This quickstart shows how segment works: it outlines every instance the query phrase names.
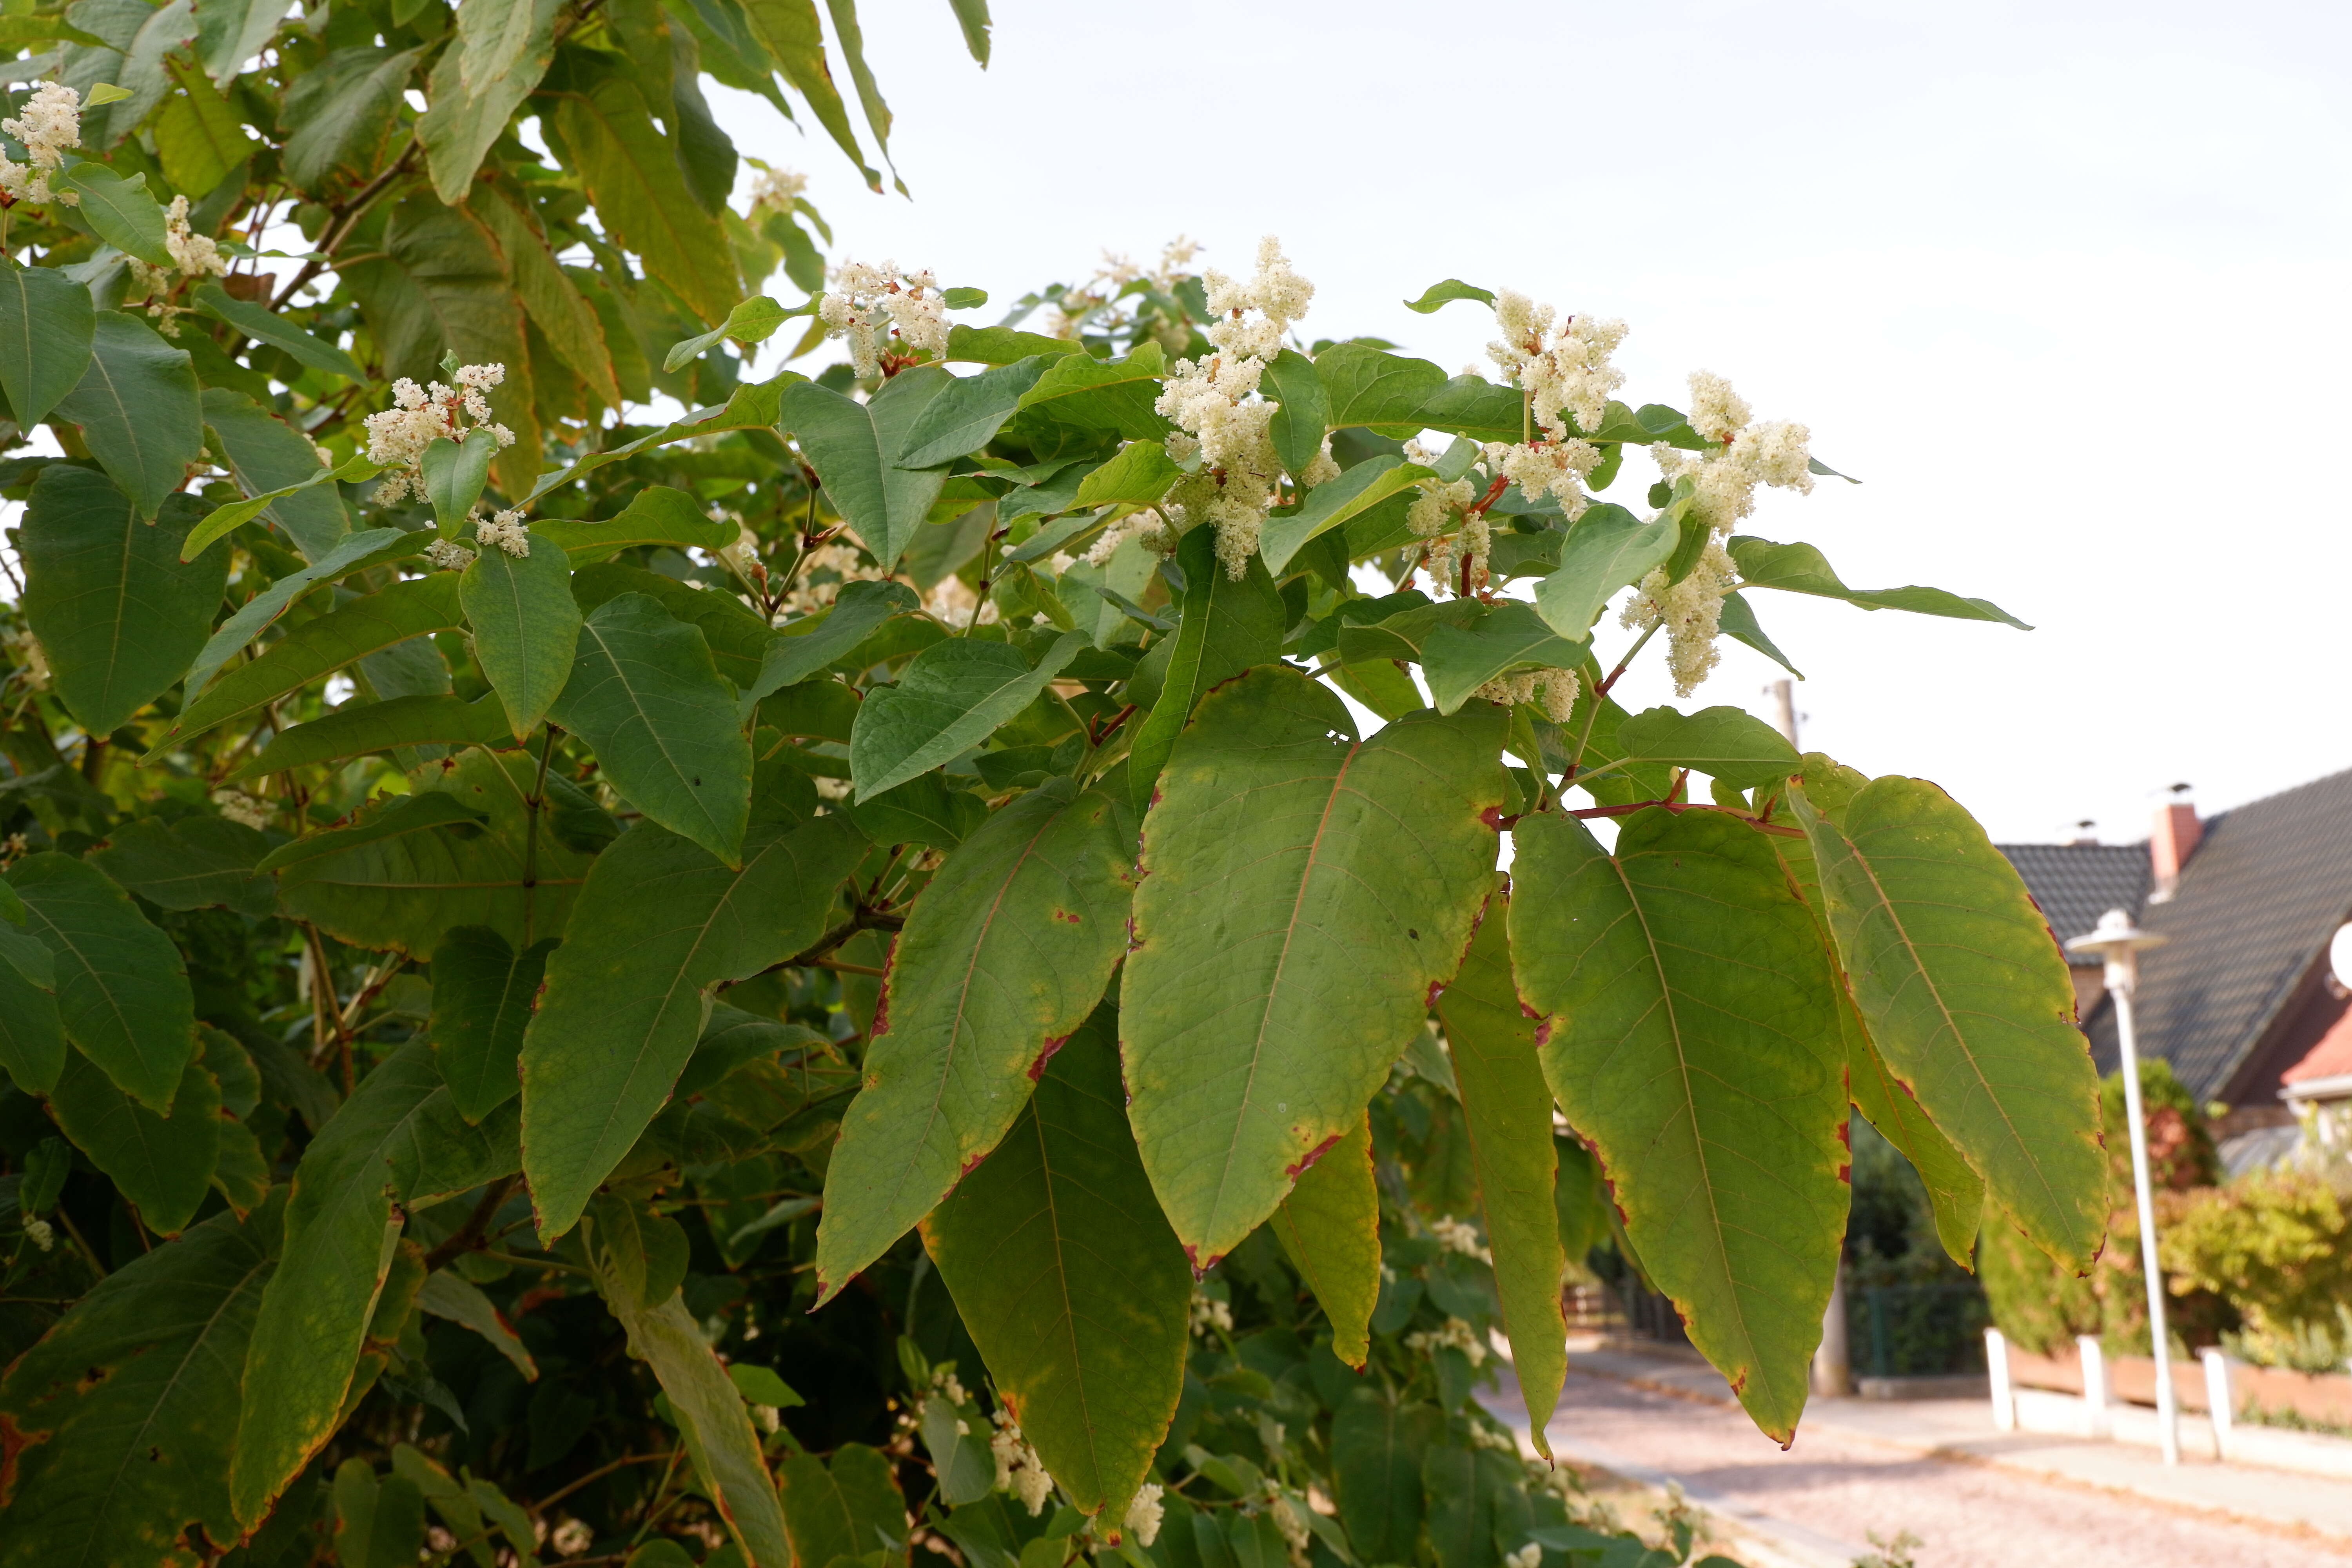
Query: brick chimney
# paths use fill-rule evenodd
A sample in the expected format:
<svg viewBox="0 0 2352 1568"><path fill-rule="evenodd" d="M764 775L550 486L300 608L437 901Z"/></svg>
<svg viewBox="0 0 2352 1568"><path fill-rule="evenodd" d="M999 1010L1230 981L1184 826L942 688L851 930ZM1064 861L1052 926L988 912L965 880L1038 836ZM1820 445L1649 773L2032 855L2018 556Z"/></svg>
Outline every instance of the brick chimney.
<svg viewBox="0 0 2352 1568"><path fill-rule="evenodd" d="M2172 785L2174 799L2159 806L2155 815L2149 844L2153 885L2150 902L2165 902L2173 896L2183 869L2200 842L2202 828L2195 805L2187 798L2188 784Z"/></svg>

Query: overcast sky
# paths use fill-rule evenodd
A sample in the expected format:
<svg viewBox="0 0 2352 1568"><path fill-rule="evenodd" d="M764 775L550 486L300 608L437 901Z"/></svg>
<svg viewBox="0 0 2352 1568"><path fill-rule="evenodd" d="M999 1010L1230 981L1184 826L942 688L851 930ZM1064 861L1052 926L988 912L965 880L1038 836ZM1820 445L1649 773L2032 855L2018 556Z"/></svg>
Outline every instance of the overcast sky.
<svg viewBox="0 0 2352 1568"><path fill-rule="evenodd" d="M1906 772L1941 783L2003 839L2061 839L2087 816L2109 842L2137 837L2165 786L2189 780L2208 813L2352 765L2350 488L2336 474L2352 428L2346 87L2352 8L2317 4L1664 5L1091 4L997 0L993 64L975 68L941 0L866 0L867 51L898 118L892 149L914 199L868 195L838 153L742 94L716 95L741 150L803 171L847 258L892 258L1007 300L1045 282L1088 276L1105 247L1147 258L1180 231L1207 243L1203 262L1245 272L1258 236L1275 232L1318 289L1308 335L1381 334L1454 371L1478 355L1492 319L1470 303L1421 318L1400 304L1447 275L1629 321L1627 401L1683 403L1689 370L1726 374L1765 418L1803 420L1822 459L1867 483L1768 495L1748 531L1818 544L1852 585L1933 584L1998 602L2038 630L1916 617L1758 590L1759 618L1803 670L1804 740L1869 773ZM1695 700L1767 708L1768 662L1731 644ZM1634 707L1672 697L1663 679L1628 679Z"/></svg>

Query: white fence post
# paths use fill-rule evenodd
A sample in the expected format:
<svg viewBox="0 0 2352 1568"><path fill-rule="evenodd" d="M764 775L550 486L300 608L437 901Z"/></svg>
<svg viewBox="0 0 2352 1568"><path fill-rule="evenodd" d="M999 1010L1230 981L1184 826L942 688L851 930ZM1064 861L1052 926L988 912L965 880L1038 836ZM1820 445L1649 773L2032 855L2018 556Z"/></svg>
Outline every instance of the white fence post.
<svg viewBox="0 0 2352 1568"><path fill-rule="evenodd" d="M2093 1438L2105 1438L2112 1435L2106 1371L2099 1341L2095 1336L2077 1336L2077 1343L2084 1384L2084 1436Z"/></svg>
<svg viewBox="0 0 2352 1568"><path fill-rule="evenodd" d="M2223 1352L2217 1348L2207 1348L2201 1352L2216 1460L2226 1460L2230 1458L2234 1412L2227 1359Z"/></svg>
<svg viewBox="0 0 2352 1568"><path fill-rule="evenodd" d="M1989 1327L1985 1331L1986 1355L1990 1392L1993 1425L1998 1431L2012 1431L2017 1426L2016 1404L2010 1373L2010 1367L2005 1338L1998 1329Z"/></svg>

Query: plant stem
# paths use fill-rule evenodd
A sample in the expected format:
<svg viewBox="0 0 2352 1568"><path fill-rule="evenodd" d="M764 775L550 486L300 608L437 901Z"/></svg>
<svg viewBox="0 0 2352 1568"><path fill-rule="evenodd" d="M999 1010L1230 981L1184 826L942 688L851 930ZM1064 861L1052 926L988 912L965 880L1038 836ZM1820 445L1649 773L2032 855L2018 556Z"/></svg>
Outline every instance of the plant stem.
<svg viewBox="0 0 2352 1568"><path fill-rule="evenodd" d="M524 947L531 946L534 933L536 874L536 846L541 815L543 808L547 776L556 727L551 723L546 726L535 784L525 803L527 810L526 840L522 883L525 902L523 930Z"/></svg>
<svg viewBox="0 0 2352 1568"><path fill-rule="evenodd" d="M486 1249L482 1237L520 1178L511 1174L490 1184L463 1226L428 1252L424 1261L427 1274L441 1268L464 1252Z"/></svg>
<svg viewBox="0 0 2352 1568"><path fill-rule="evenodd" d="M667 1452L623 1457L593 1469L538 1500L534 1506L534 1511L543 1511L558 1500L618 1469L633 1464L653 1462L669 1458Z"/></svg>

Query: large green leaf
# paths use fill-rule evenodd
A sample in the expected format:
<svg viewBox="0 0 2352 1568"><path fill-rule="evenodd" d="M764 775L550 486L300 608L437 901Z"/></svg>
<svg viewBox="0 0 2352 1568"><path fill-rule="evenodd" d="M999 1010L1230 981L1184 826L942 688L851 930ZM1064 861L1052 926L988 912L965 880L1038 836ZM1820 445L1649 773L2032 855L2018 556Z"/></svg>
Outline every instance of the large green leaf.
<svg viewBox="0 0 2352 1568"><path fill-rule="evenodd" d="M1680 541L1680 510L1672 509L1645 524L1622 507L1601 502L1590 508L1570 529L1561 550L1560 565L1538 583L1534 593L1537 610L1553 629L1570 640L1585 639L1606 604L1619 590L1638 582L1668 559Z"/></svg>
<svg viewBox="0 0 2352 1568"><path fill-rule="evenodd" d="M219 667L269 626L291 605L317 584L406 555L423 548L434 537L430 530L409 532L389 527L346 535L320 560L279 578L257 594L215 629L188 669L186 686L189 693L201 693Z"/></svg>
<svg viewBox="0 0 2352 1568"><path fill-rule="evenodd" d="M583 616L571 591L570 571L564 552L543 540L540 547L519 558L500 548L484 549L461 575L460 600L474 637L476 658L508 713L511 733L518 741L529 736L564 689L572 672Z"/></svg>
<svg viewBox="0 0 2352 1568"><path fill-rule="evenodd" d="M1370 1321L1378 1300L1381 1272L1378 1199L1369 1117L1303 1173L1269 1222L1283 1248L1316 1296L1332 1327L1332 1351L1343 1363L1361 1370L1368 1353Z"/></svg>
<svg viewBox="0 0 2352 1568"><path fill-rule="evenodd" d="M861 404L811 382L799 382L782 390L777 420L820 477L827 500L885 567L894 566L939 497L945 481L944 468L923 470L898 467L894 457L930 403L957 383L945 370L924 365L892 377L868 403Z"/></svg>
<svg viewBox="0 0 2352 1568"><path fill-rule="evenodd" d="M1265 366L1263 389L1267 398L1280 405L1268 431L1285 469L1295 477L1305 472L1318 455L1330 420L1330 405L1314 363L1294 350L1285 349Z"/></svg>
<svg viewBox="0 0 2352 1568"><path fill-rule="evenodd" d="M524 1037L521 1064L527 1161L541 1231L549 1237L569 1229L596 1188L628 1152L668 1096L701 1031L714 988L767 969L811 944L819 934L839 882L854 868L865 842L846 818L827 816L793 829L764 823L749 837L740 870L730 869L688 839L646 824L625 834L598 858L560 947L549 961L544 993Z"/></svg>
<svg viewBox="0 0 2352 1568"><path fill-rule="evenodd" d="M1111 460L1087 473L1073 500L1076 507L1091 509L1118 502L1141 507L1157 504L1183 472L1166 454L1163 445L1157 441L1140 440L1129 442Z"/></svg>
<svg viewBox="0 0 2352 1568"><path fill-rule="evenodd" d="M727 519L710 519L700 501L685 492L667 486L651 486L635 493L621 512L604 522L548 518L531 524L533 540L548 539L579 560L598 561L623 548L644 544L675 544L715 552L737 542L741 526Z"/></svg>
<svg viewBox="0 0 2352 1568"><path fill-rule="evenodd" d="M1517 1456L1487 1448L1433 1442L1423 1456L1422 1488L1427 1501L1427 1535L1431 1552L1438 1568L1500 1568L1503 1540L1524 1540L1533 1521ZM1630 1568L1665 1568L1666 1554L1636 1552L1612 1555Z"/></svg>
<svg viewBox="0 0 2352 1568"><path fill-rule="evenodd" d="M1419 480L1434 477L1433 470L1390 454L1362 461L1309 491L1306 501L1294 515L1270 518L1265 527L1260 553L1270 570L1279 577L1307 543L1391 497L1414 487Z"/></svg>
<svg viewBox="0 0 2352 1568"><path fill-rule="evenodd" d="M524 1035L554 942L546 939L518 952L497 931L482 927L458 927L449 931L432 955L433 1000L430 1030L435 1059L461 1117L473 1125L520 1092L519 1061Z"/></svg>
<svg viewBox="0 0 2352 1568"><path fill-rule="evenodd" d="M1792 1437L1836 1263L1846 1210L1843 1068L1828 970L1810 913L1798 900L1765 837L1717 813L1675 814L1657 807L1623 819L1613 858L1578 820L1548 814L1524 817L1517 826L1509 930L1519 997L1545 1018L1538 1036L1544 1073L1570 1121L1600 1158L1643 1265L1681 1312L1694 1344L1721 1370L1757 1424L1784 1445Z"/></svg>
<svg viewBox="0 0 2352 1568"><path fill-rule="evenodd" d="M128 254L158 266L171 265L166 213L145 186L143 174L122 174L102 162L86 160L59 173L55 184L78 195L79 214L101 239Z"/></svg>
<svg viewBox="0 0 2352 1568"><path fill-rule="evenodd" d="M994 1152L925 1222L925 1241L995 1384L1049 1471L1080 1508L1117 1525L1146 1475L1174 1415L1183 1382L1192 1282L1184 1253L1155 1202L1129 1129L1112 1009L1103 1008L1047 1062L1031 1103Z"/></svg>
<svg viewBox="0 0 2352 1568"><path fill-rule="evenodd" d="M68 1048L56 994L54 957L36 939L0 930L0 1068L23 1092L47 1094L55 1085L67 1062ZM49 977L45 984L37 973L46 963ZM26 944L30 943L36 952L26 952Z"/></svg>
<svg viewBox="0 0 2352 1568"><path fill-rule="evenodd" d="M322 466L320 454L310 442L241 393L220 387L206 387L202 397L205 423L215 437L239 487L249 499L295 486L316 477ZM311 484L271 502L262 514L278 526L310 562L326 560L351 531L351 514L338 490L331 484Z"/></svg>
<svg viewBox="0 0 2352 1568"><path fill-rule="evenodd" d="M462 626L457 575L437 572L425 577L401 581L299 626L254 660L230 668L185 708L173 731L173 739L184 740L276 700L362 658L415 637Z"/></svg>
<svg viewBox="0 0 2352 1568"><path fill-rule="evenodd" d="M918 469L946 463L987 445L1045 373L1049 361L1039 354L953 381L930 400L900 437L898 447L885 449L886 459L906 468Z"/></svg>
<svg viewBox="0 0 2352 1568"><path fill-rule="evenodd" d="M844 584L832 606L821 615L798 622L767 646L758 677L740 695L739 704L747 716L753 706L776 691L819 673L859 646L886 619L918 609L919 603L913 592L898 582L856 582Z"/></svg>
<svg viewBox="0 0 2352 1568"><path fill-rule="evenodd" d="M1368 1100L1423 1021L1432 987L1452 979L1494 877L1505 712L1487 704L1448 719L1411 715L1360 742L1340 700L1305 674L1276 666L1258 668L1208 694L1168 765L1145 829L1121 1017L1132 1116L1159 1199L1199 1268L1226 1254L1272 1213L1310 1158L1356 1128Z"/></svg>
<svg viewBox="0 0 2352 1568"><path fill-rule="evenodd" d="M464 1123L434 1064L430 1047L420 1038L401 1047L374 1068L310 1142L295 1174L286 1211L286 1260L263 1294L244 1375L242 1402L230 1469L230 1491L237 1519L251 1529L336 1430L379 1293L391 1269L404 1218L395 1205L437 1201L514 1173L520 1166L515 1113L501 1111L476 1129Z"/></svg>
<svg viewBox="0 0 2352 1568"><path fill-rule="evenodd" d="M142 521L135 505L105 476L70 464L51 463L35 479L17 542L26 569L23 612L50 660L59 697L88 732L106 736L178 680L203 647L226 580L226 555L189 563L179 561L181 544L202 510L191 498L177 498L152 524Z"/></svg>
<svg viewBox="0 0 2352 1568"><path fill-rule="evenodd" d="M733 689L718 672L701 629L676 619L658 601L632 592L603 603L582 623L571 677L549 712L556 722L585 738L595 752L604 778L650 819L698 843L730 865L739 863L748 815L751 762Z"/></svg>
<svg viewBox="0 0 2352 1568"><path fill-rule="evenodd" d="M587 1251L599 1290L624 1328L631 1354L647 1363L660 1384L695 1471L752 1568L792 1568L793 1559L775 1485L769 1475L746 1404L672 1281L667 1291L648 1287L656 1270L646 1256L640 1230L607 1218L618 1205L604 1205L589 1229Z"/></svg>
<svg viewBox="0 0 2352 1568"><path fill-rule="evenodd" d="M1848 589L1817 548L1801 542L1782 544L1748 535L1730 539L1728 548L1746 586L1774 589L1841 599L1865 609L1892 608L1927 615L2002 623L2022 629L2032 629L1989 601L1965 597L1937 588L1915 585L1879 590Z"/></svg>
<svg viewBox="0 0 2352 1568"><path fill-rule="evenodd" d="M1397 355L1360 342L1341 342L1318 354L1314 363L1328 397L1331 426L1410 426L1418 431L1422 407L1447 379L1443 370L1431 362Z"/></svg>
<svg viewBox="0 0 2352 1568"><path fill-rule="evenodd" d="M242 1367L263 1290L278 1261L284 1203L275 1198L243 1221L224 1212L109 1274L8 1370L0 1388L0 1433L7 1434L10 1525L0 1536L0 1564L12 1568L140 1563L194 1568L205 1559L188 1543L194 1525L214 1543L232 1542L242 1531L229 1503L225 1459L235 1433Z"/></svg>
<svg viewBox="0 0 2352 1568"><path fill-rule="evenodd" d="M1334 1411L1331 1431L1332 1475L1338 1512L1362 1563L1404 1563L1415 1560L1424 1512L1421 1478L1423 1455L1444 1433L1444 1419L1436 1406L1424 1403L1398 1404L1387 1388L1363 1385L1350 1390Z"/></svg>
<svg viewBox="0 0 2352 1568"><path fill-rule="evenodd" d="M68 1040L116 1084L153 1111L167 1111L194 1050L194 1001L184 961L173 942L142 916L126 893L93 866L51 851L20 859L8 872L8 880L28 908L30 931L50 949L55 963L58 1007Z"/></svg>
<svg viewBox="0 0 2352 1568"><path fill-rule="evenodd" d="M192 291L191 299L205 313L235 327L246 336L278 348L305 364L355 382L366 380L365 373L347 353L305 331L260 303L240 300L227 293L217 282L207 280Z"/></svg>
<svg viewBox="0 0 2352 1568"><path fill-rule="evenodd" d="M168 495L180 489L205 444L198 386L188 352L172 347L143 321L117 310L105 310L95 316L92 355L82 379L56 405L56 416L77 425L90 453L130 496L142 517L153 518Z"/></svg>
<svg viewBox="0 0 2352 1568"><path fill-rule="evenodd" d="M89 291L53 267L26 268L11 260L0 267L0 386L21 430L30 431L80 382L90 361L95 316Z"/></svg>
<svg viewBox="0 0 2352 1568"><path fill-rule="evenodd" d="M118 884L167 910L226 908L254 919L266 918L275 912L275 890L266 877L255 875L256 865L269 850L268 840L256 829L217 817L193 815L170 823L156 817L142 818L110 831L106 846L87 857Z"/></svg>
<svg viewBox="0 0 2352 1568"><path fill-rule="evenodd" d="M555 20L562 10L561 0L478 0L473 16L458 14L457 39L436 65L429 86L430 107L415 127L439 200L454 205L465 199L481 163L514 113L540 82L553 57Z"/></svg>
<svg viewBox="0 0 2352 1568"><path fill-rule="evenodd" d="M292 726L279 732L234 776L241 780L414 745L442 744L453 747L507 742L509 733L507 714L495 694L469 703L454 695L405 695L376 702L351 701L308 723Z"/></svg>
<svg viewBox="0 0 2352 1568"><path fill-rule="evenodd" d="M1743 710L1718 705L1687 714L1664 705L1624 719L1616 729L1615 741L1623 765L1658 764L1691 769L1743 790L1791 775L1802 766L1795 751L1779 731Z"/></svg>
<svg viewBox="0 0 2352 1568"><path fill-rule="evenodd" d="M49 1099L59 1129L111 1180L148 1229L168 1237L184 1228L207 1194L224 1136L220 1086L212 1074L192 1060L184 1070L167 1114L158 1115L116 1087L85 1054L70 1055Z"/></svg>
<svg viewBox="0 0 2352 1568"><path fill-rule="evenodd" d="M293 184L307 190L320 186L338 167L370 173L424 48L392 50L362 44L335 49L294 79L287 89L280 121L289 131L279 158ZM362 379L355 370L351 379Z"/></svg>
<svg viewBox="0 0 2352 1568"><path fill-rule="evenodd" d="M1135 834L1123 794L1100 785L1080 796L1070 780L1054 779L991 816L925 887L893 949L865 1063L864 1089L846 1114L829 1165L817 1254L818 1301L827 1299L920 1220L1005 1135L1047 1060L1093 1011L1125 949Z"/></svg>
<svg viewBox="0 0 2352 1568"><path fill-rule="evenodd" d="M1909 1093L2037 1246L2076 1271L2087 1269L2101 1243L2107 1209L2096 1078L2084 1037L2074 1025L2074 998L2063 957L2017 873L1969 816L1932 783L1892 775L1871 781L1838 805L1826 758L1809 754L1805 784L1789 795L1818 862L1831 927L1868 1036L1899 1087Z"/></svg>
<svg viewBox="0 0 2352 1568"><path fill-rule="evenodd" d="M698 203L681 178L669 143L652 119L635 83L620 74L602 74L590 83L557 96L552 121L608 235L643 259L646 271L671 289L708 326L724 321L744 292L724 228Z"/></svg>
<svg viewBox="0 0 2352 1568"><path fill-rule="evenodd" d="M430 954L451 928L467 925L492 927L517 948L562 931L586 874L589 854L569 846L556 830L563 819L563 802L547 797L531 806L538 760L525 752L499 755L472 749L449 763L428 763L411 775L412 795L364 809L352 825L281 847L262 868L278 871L281 910L355 946L395 950L421 959Z"/></svg>
<svg viewBox="0 0 2352 1568"><path fill-rule="evenodd" d="M480 191L471 205L476 215L494 235L504 255L519 298L530 322L566 367L585 384L588 390L610 406L618 406L622 400L604 331L594 310L558 263L533 216L519 206L507 185Z"/></svg>
<svg viewBox="0 0 2352 1568"><path fill-rule="evenodd" d="M1438 998L1435 1010L1444 1030L1469 1137L1506 1331L1512 1346L1516 1377L1529 1419L1530 1442L1546 1458L1551 1458L1545 1430L1564 1384L1567 1366L1559 1287L1565 1264L1556 1213L1552 1101L1538 1058L1534 1021L1527 1016L1516 994L1505 907L1497 900L1482 921L1455 980Z"/></svg>
<svg viewBox="0 0 2352 1568"><path fill-rule="evenodd" d="M866 166L845 110L831 78L821 26L813 0L749 0L742 7L752 27L792 86L799 91L833 140L861 173L871 190L881 191L879 174Z"/></svg>
<svg viewBox="0 0 2352 1568"><path fill-rule="evenodd" d="M856 799L867 799L971 750L1026 708L1089 640L1084 633L1066 632L1031 666L1028 658L1010 644L975 637L952 638L933 644L911 659L897 684L875 690L862 704L851 735L849 761Z"/></svg>
<svg viewBox="0 0 2352 1568"><path fill-rule="evenodd" d="M1215 559L1213 529L1194 529L1179 541L1178 562L1186 580L1181 618L1158 698L1132 737L1128 763L1128 785L1139 811L1148 806L1161 772L1200 698L1213 687L1249 668L1278 659L1288 614L1263 562L1253 558L1240 581L1229 577Z"/></svg>
<svg viewBox="0 0 2352 1568"><path fill-rule="evenodd" d="M1433 705L1442 713L1454 712L1485 683L1509 671L1529 668L1574 668L1582 664L1591 651L1586 644L1560 637L1524 602L1504 598L1463 626L1443 619L1431 624L1421 648L1422 659Z"/></svg>
<svg viewBox="0 0 2352 1568"><path fill-rule="evenodd" d="M860 1561L885 1550L883 1542L900 1542L905 1537L907 1509L896 1481L891 1460L866 1444L843 1443L829 1460L805 1452L789 1456L778 1468L789 1534L797 1563L832 1563L846 1557ZM891 1551L891 1561L904 1561L898 1552Z"/></svg>

